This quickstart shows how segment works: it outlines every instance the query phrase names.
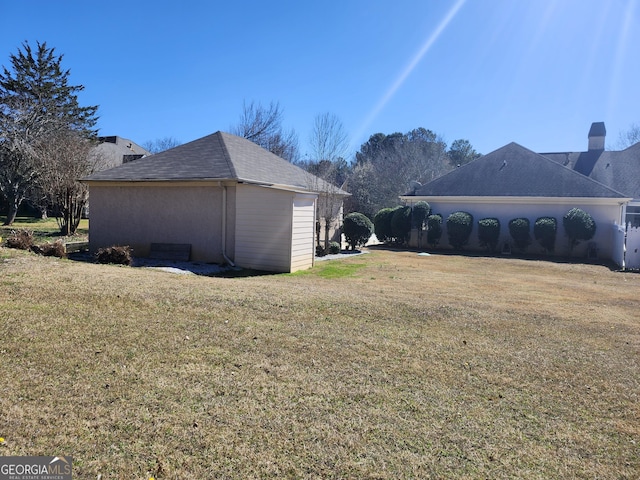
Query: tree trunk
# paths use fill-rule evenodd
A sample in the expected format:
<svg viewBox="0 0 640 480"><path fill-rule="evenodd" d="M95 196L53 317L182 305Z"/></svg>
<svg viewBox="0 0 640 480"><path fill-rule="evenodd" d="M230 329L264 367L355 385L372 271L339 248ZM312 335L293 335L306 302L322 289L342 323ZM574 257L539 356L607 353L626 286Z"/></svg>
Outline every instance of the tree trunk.
<svg viewBox="0 0 640 480"><path fill-rule="evenodd" d="M332 223L330 218L325 218L325 222L324 243L324 247L328 252L329 246L329 232L331 224Z"/></svg>
<svg viewBox="0 0 640 480"><path fill-rule="evenodd" d="M17 215L18 211L21 201L21 199L15 197L13 198L9 198L8 201L9 207L7 216L5 221L2 225L8 226L13 224Z"/></svg>

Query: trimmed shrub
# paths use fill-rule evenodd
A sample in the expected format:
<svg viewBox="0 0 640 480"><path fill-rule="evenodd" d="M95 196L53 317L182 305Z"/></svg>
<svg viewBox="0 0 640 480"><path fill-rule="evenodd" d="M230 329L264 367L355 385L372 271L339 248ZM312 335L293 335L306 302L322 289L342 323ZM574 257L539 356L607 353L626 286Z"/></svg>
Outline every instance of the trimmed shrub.
<svg viewBox="0 0 640 480"><path fill-rule="evenodd" d="M413 205L412 212L412 227L420 230L424 227L427 220L431 212L430 205L424 201L420 201Z"/></svg>
<svg viewBox="0 0 640 480"><path fill-rule="evenodd" d="M534 237L547 253L553 252L555 247L557 228L557 220L552 217L540 217L535 221L533 230L534 234Z"/></svg>
<svg viewBox="0 0 640 480"><path fill-rule="evenodd" d="M578 208L572 208L567 212L563 218L563 224L566 234L569 239L569 246L571 251L581 241L590 240L595 235L596 229L596 224L591 215L588 213Z"/></svg>
<svg viewBox="0 0 640 480"><path fill-rule="evenodd" d="M18 249L23 250L32 250L34 246L34 236L32 231L25 229L17 231L12 231L11 235L6 239L6 246L10 248Z"/></svg>
<svg viewBox="0 0 640 480"><path fill-rule="evenodd" d="M514 245L523 253L531 243L530 228L530 221L526 218L517 218L509 221L508 225L510 234L514 242Z"/></svg>
<svg viewBox="0 0 640 480"><path fill-rule="evenodd" d="M339 254L340 252L340 245L339 243L335 241L331 241L329 245L329 246L328 250L330 254Z"/></svg>
<svg viewBox="0 0 640 480"><path fill-rule="evenodd" d="M361 213L353 212L344 217L343 224L343 233L345 236L347 244L354 250L359 246L365 245L373 233L374 231L374 226L370 219Z"/></svg>
<svg viewBox="0 0 640 480"><path fill-rule="evenodd" d="M389 208L383 208L375 214L373 223L374 225L374 232L377 238L381 242L386 243L391 241L393 237L391 227L391 220L395 209Z"/></svg>
<svg viewBox="0 0 640 480"><path fill-rule="evenodd" d="M467 244L471 234L473 226L473 216L467 212L459 211L450 214L446 221L447 231L449 242L455 250L460 250Z"/></svg>
<svg viewBox="0 0 640 480"><path fill-rule="evenodd" d="M410 238L412 210L410 206L400 206L395 209L391 219L391 230L392 236L396 242L403 245L407 243Z"/></svg>
<svg viewBox="0 0 640 480"><path fill-rule="evenodd" d="M499 240L500 232L500 221L496 218L485 218L478 221L478 237L480 246L485 247L491 252L495 252Z"/></svg>
<svg viewBox="0 0 640 480"><path fill-rule="evenodd" d="M128 246L113 246L99 249L96 254L96 260L102 264L117 264L130 266L132 263L132 249Z"/></svg>
<svg viewBox="0 0 640 480"><path fill-rule="evenodd" d="M442 228L442 216L439 214L432 214L427 217L427 243L433 248L437 247L443 233Z"/></svg>
<svg viewBox="0 0 640 480"><path fill-rule="evenodd" d="M315 254L317 257L321 257L326 255L327 253L325 249L322 245L317 245L315 250Z"/></svg>

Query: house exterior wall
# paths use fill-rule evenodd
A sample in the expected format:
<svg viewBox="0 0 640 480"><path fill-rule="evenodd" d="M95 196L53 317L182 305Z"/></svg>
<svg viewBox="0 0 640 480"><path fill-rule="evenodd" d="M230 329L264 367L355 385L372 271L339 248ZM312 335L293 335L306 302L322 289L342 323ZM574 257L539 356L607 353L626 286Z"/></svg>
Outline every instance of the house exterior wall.
<svg viewBox="0 0 640 480"><path fill-rule="evenodd" d="M312 195L297 194L293 201L293 208L291 260L291 272L299 270L311 268L314 263L315 252L314 243L315 221L315 205L316 197Z"/></svg>
<svg viewBox="0 0 640 480"><path fill-rule="evenodd" d="M474 223L469 243L465 248L469 250L482 250L479 244L477 234L477 223L480 219L491 217L499 219L501 225L499 249L506 243L513 244L508 227L509 220L522 217L530 220L532 242L526 251L532 253L544 253L543 249L534 238L533 227L537 218L544 216L555 217L558 226L555 251L555 255L570 255L569 244L562 223L563 216L573 207L580 208L590 214L596 223L596 235L588 242L581 242L571 254L575 256L586 256L589 242L595 242L599 258L611 259L613 255L614 230L613 224L621 221L622 207L619 203L610 199L535 198L481 198L465 199L458 197L404 197L403 199L409 204L422 200L429 203L433 214L440 214L443 218L443 234L440 241L440 247L449 248L446 224L447 216L456 211L465 211L474 216Z"/></svg>
<svg viewBox="0 0 640 480"><path fill-rule="evenodd" d="M236 211L235 262L239 267L278 272L287 272L291 270L293 202L296 194L292 192L257 186L240 184L236 188Z"/></svg>
<svg viewBox="0 0 640 480"><path fill-rule="evenodd" d="M222 187L204 183L196 184L186 182L158 183L124 182L120 184L90 184L91 205L89 243L92 253L100 248L115 245L128 245L133 248L135 256L147 257L151 243L191 243L191 259L195 261L223 263L221 235L222 227ZM227 230L227 246L233 246L234 218ZM227 194L227 202L235 207L234 195Z"/></svg>

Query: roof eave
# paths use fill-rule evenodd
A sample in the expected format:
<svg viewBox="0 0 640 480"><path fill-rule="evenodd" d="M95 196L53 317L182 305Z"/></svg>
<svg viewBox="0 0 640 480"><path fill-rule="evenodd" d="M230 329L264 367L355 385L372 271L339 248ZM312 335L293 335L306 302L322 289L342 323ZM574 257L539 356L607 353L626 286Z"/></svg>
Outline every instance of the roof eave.
<svg viewBox="0 0 640 480"><path fill-rule="evenodd" d="M399 197L403 202L414 203L420 201L450 203L459 202L467 202L497 204L509 203L510 204L547 204L551 205L560 203L569 204L618 205L623 205L633 200L633 198L623 197L546 197L524 196L447 196L425 195L404 195Z"/></svg>

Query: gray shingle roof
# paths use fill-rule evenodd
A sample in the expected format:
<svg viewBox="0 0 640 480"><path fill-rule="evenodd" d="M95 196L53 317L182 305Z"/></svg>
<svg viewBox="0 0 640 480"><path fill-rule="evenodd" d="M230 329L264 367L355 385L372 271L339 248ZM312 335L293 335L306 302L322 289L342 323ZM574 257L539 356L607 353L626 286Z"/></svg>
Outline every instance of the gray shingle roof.
<svg viewBox="0 0 640 480"><path fill-rule="evenodd" d="M530 197L626 198L623 194L563 166L557 162L514 143L505 146L456 169L416 189L414 196L429 196Z"/></svg>
<svg viewBox="0 0 640 480"><path fill-rule="evenodd" d="M183 181L206 180L234 180L243 182L283 186L298 189L314 191L327 191L330 187L322 180L251 142L241 137L218 131L218 132L154 155L147 157L86 177L84 181ZM338 188L338 193L349 195Z"/></svg>
<svg viewBox="0 0 640 480"><path fill-rule="evenodd" d="M604 151L600 153L590 166L588 174L590 178L624 194L629 197L640 198L640 142L622 151ZM565 152L563 153L543 153L542 155L570 168L579 170L580 165L585 165L583 158L591 152Z"/></svg>

